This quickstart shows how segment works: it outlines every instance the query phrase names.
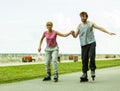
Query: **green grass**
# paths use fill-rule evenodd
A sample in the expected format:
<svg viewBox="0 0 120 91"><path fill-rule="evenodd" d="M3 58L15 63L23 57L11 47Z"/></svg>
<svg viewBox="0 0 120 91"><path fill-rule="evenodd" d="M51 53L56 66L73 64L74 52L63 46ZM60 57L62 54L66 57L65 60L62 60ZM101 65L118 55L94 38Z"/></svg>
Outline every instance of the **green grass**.
<svg viewBox="0 0 120 91"><path fill-rule="evenodd" d="M16 66L0 67L0 84L6 83L15 82L26 80L37 78L39 78L44 77L46 73L45 72L45 65L43 64L33 64L35 65L30 65ZM76 72L81 71L81 62L72 62L70 63L59 63L58 66L59 70L59 74L62 74ZM118 59L116 60L108 60L100 61L96 61L97 69L102 68L117 66L120 66L120 60ZM52 70L52 75L53 73L53 68Z"/></svg>

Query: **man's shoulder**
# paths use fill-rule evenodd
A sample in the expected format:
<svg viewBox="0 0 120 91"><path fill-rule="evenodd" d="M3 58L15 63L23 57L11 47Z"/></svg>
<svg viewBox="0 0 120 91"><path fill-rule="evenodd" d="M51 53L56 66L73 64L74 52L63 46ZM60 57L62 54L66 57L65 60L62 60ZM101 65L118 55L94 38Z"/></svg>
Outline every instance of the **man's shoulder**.
<svg viewBox="0 0 120 91"><path fill-rule="evenodd" d="M89 23L93 23L93 21L86 21Z"/></svg>
<svg viewBox="0 0 120 91"><path fill-rule="evenodd" d="M93 21L88 21L91 27L95 24Z"/></svg>
<svg viewBox="0 0 120 91"><path fill-rule="evenodd" d="M80 23L79 22L78 27L80 27L82 23Z"/></svg>
<svg viewBox="0 0 120 91"><path fill-rule="evenodd" d="M81 22L79 25L78 23L77 29L80 30Z"/></svg>

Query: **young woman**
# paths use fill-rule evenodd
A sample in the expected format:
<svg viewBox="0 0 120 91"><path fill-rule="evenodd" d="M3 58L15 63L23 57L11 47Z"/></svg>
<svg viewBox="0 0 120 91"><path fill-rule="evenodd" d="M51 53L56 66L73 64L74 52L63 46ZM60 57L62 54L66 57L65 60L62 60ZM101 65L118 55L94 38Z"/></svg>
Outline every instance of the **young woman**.
<svg viewBox="0 0 120 91"><path fill-rule="evenodd" d="M49 21L49 22L46 23L47 30L44 32L40 40L39 49L38 47L38 52L42 51L41 50L42 43L44 38L46 38L46 41L47 45L45 49L46 57L46 70L47 74L44 78L43 81L46 81L51 80L51 75L50 64L51 60L52 60L54 72L54 81L57 82L58 80L58 72L57 59L59 50L58 45L56 40L57 36L57 35L62 37L66 37L70 35L71 33L71 32L64 34L61 33L57 31L52 29L53 25L53 23Z"/></svg>

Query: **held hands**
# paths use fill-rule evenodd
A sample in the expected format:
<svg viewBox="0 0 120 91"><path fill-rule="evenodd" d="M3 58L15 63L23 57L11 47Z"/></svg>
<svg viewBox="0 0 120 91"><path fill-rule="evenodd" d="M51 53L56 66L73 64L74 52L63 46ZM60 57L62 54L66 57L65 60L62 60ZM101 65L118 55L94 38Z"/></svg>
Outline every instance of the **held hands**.
<svg viewBox="0 0 120 91"><path fill-rule="evenodd" d="M75 33L72 29L71 31L71 34L74 38L75 34Z"/></svg>
<svg viewBox="0 0 120 91"><path fill-rule="evenodd" d="M41 52L41 48L38 48L38 52Z"/></svg>

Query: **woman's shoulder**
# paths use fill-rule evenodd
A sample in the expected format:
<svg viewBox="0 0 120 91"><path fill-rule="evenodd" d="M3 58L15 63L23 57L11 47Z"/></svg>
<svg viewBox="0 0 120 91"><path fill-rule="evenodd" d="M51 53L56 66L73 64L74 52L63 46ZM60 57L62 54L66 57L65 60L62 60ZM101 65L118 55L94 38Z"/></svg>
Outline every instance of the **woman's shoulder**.
<svg viewBox="0 0 120 91"><path fill-rule="evenodd" d="M53 30L53 33L57 34L58 31L57 30Z"/></svg>
<svg viewBox="0 0 120 91"><path fill-rule="evenodd" d="M48 34L47 33L47 30L43 32L44 35Z"/></svg>

